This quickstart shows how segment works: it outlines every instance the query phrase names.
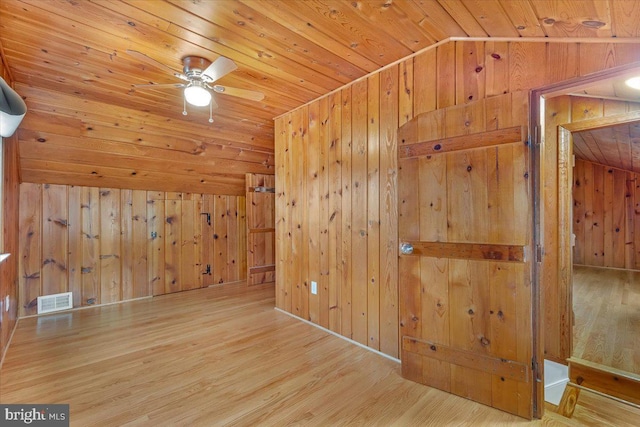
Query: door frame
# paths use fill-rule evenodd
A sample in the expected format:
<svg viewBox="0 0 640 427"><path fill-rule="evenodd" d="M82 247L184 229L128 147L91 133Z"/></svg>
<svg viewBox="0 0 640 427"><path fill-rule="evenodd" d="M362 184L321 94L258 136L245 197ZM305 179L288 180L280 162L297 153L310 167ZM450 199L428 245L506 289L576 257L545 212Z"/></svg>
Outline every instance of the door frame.
<svg viewBox="0 0 640 427"><path fill-rule="evenodd" d="M544 236L545 227L558 227L558 236L557 253L558 258L557 273L557 280L561 312L560 361L564 361L571 356L572 342L572 258L571 235L573 230L571 218L572 212L572 132L582 130L588 121L593 128L594 120L558 125L559 133L557 149L558 160L556 164L546 164L542 149L545 143L545 132L544 107L545 99L577 92L601 81L637 74L640 69L640 61L625 65L543 87L530 91L530 135L532 135L532 170L534 174L533 237L535 252L535 261L533 271L533 284L534 288L533 307L534 319L538 318L537 327L534 331L534 348L539 365L536 370L538 374L537 382L544 382L544 342L545 320L542 308L545 302L540 278L544 277L543 264L544 257L553 250L550 246L545 247ZM558 221L546 225L544 207L545 168L557 168L558 214ZM536 417L543 417L544 387L537 387ZM600 119L600 128L613 124L604 119ZM637 121L640 113L628 115L634 116Z"/></svg>

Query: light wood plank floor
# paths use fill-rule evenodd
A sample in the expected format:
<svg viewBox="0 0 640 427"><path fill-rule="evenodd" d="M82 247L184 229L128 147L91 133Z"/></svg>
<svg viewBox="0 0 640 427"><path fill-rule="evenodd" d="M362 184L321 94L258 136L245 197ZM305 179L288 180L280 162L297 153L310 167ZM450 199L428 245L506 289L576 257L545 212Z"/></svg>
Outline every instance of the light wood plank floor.
<svg viewBox="0 0 640 427"><path fill-rule="evenodd" d="M640 411L587 393L582 394L573 419L569 420L549 411L544 419L530 423L517 417L401 378L398 364L274 310L274 287L256 288L249 292L239 285L191 291L121 304L21 320L0 373L0 400L4 403L70 403L72 426L166 426L271 425L489 426L503 425L616 426L637 425Z"/></svg>
<svg viewBox="0 0 640 427"><path fill-rule="evenodd" d="M582 359L634 373L640 374L640 272L584 266L575 266L573 278L573 306L575 318L573 356Z"/></svg>

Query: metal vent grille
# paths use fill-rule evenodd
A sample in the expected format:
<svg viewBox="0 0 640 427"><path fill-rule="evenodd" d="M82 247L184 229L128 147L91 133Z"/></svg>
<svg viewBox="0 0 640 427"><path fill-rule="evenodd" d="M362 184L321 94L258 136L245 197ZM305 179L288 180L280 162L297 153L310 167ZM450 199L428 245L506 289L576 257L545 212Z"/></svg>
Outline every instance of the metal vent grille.
<svg viewBox="0 0 640 427"><path fill-rule="evenodd" d="M37 298L38 308L38 314L40 314L69 309L73 307L73 303L72 292L66 292L68 293L63 293L44 296Z"/></svg>

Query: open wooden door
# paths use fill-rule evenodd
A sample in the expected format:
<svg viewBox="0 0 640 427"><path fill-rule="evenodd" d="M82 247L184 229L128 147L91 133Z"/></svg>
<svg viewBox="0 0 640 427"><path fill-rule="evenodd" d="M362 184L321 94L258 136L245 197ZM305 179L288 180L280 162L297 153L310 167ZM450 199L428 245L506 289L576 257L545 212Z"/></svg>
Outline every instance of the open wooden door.
<svg viewBox="0 0 640 427"><path fill-rule="evenodd" d="M399 263L402 369L406 378L527 418L533 418L535 393L533 333L531 235L532 196L529 175L529 148L526 142L526 94L508 94L488 100L420 115L402 127L399 133L399 240L402 248Z"/></svg>
<svg viewBox="0 0 640 427"><path fill-rule="evenodd" d="M275 176L271 175L247 173L246 178L247 245L247 282L248 286L275 282Z"/></svg>

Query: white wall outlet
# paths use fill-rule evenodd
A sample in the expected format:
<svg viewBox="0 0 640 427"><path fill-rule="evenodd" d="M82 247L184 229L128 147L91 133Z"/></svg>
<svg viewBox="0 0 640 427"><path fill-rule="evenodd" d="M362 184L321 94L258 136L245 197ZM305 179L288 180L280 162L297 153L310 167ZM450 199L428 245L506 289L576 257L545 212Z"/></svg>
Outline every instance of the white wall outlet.
<svg viewBox="0 0 640 427"><path fill-rule="evenodd" d="M317 295L318 292L317 287L317 282L313 281L311 281L311 294L316 295Z"/></svg>

